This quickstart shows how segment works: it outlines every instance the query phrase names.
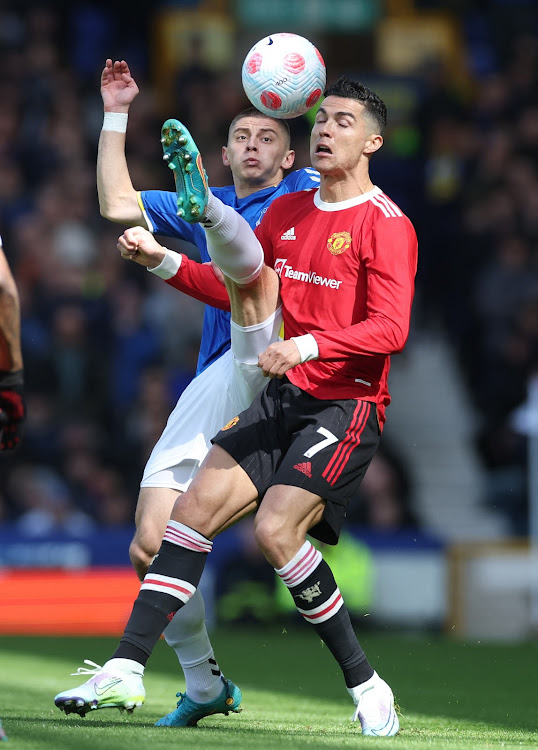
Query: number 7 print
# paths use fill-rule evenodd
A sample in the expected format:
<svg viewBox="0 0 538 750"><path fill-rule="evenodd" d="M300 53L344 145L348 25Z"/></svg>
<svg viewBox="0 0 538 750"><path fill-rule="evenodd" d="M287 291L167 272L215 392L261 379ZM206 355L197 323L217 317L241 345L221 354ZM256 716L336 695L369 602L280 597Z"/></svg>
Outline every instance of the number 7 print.
<svg viewBox="0 0 538 750"><path fill-rule="evenodd" d="M324 439L314 445L305 452L304 456L308 458L312 458L316 454L324 448L338 441L338 437L325 428L321 427L316 431L324 436Z"/></svg>

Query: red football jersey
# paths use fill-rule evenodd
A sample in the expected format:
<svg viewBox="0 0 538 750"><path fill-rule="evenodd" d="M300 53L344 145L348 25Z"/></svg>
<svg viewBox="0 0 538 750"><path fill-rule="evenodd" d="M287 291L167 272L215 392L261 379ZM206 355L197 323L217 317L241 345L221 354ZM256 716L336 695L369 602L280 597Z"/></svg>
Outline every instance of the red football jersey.
<svg viewBox="0 0 538 750"><path fill-rule="evenodd" d="M311 332L317 341L320 357L288 370L287 376L292 383L319 399L359 398L376 402L380 419L384 422L384 410L390 400L387 383L391 354L402 350L408 336L417 262L417 237L411 222L378 187L356 198L337 203L323 203L317 191L302 191L280 197L271 204L256 232L265 252L267 264L275 268L281 279L285 339Z"/></svg>

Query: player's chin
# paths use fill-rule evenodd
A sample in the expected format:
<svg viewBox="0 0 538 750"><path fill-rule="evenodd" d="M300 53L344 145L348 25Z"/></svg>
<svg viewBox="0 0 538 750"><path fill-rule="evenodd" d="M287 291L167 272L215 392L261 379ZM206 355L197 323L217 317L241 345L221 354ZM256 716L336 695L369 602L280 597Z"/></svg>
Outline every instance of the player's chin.
<svg viewBox="0 0 538 750"><path fill-rule="evenodd" d="M269 180L266 170L263 170L259 167L252 167L244 170L242 175L244 183L252 187L258 188L264 185Z"/></svg>
<svg viewBox="0 0 538 750"><path fill-rule="evenodd" d="M333 165L332 154L324 152L322 153L315 153L311 155L311 159L312 167L321 173L330 170Z"/></svg>

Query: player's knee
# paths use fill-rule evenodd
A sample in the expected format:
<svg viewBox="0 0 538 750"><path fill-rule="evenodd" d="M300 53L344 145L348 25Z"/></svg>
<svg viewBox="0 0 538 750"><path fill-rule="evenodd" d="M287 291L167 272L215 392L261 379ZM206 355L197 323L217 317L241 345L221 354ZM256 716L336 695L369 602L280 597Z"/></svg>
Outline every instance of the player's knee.
<svg viewBox="0 0 538 750"><path fill-rule="evenodd" d="M146 574L149 567L154 557L157 553L158 549L153 550L151 546L141 544L140 540L135 536L130 545L129 550L129 554L131 562L140 580L142 580Z"/></svg>
<svg viewBox="0 0 538 750"><path fill-rule="evenodd" d="M275 515L267 515L262 518L255 518L254 530L255 538L259 548L269 560L273 559L285 540L286 532L281 520Z"/></svg>
<svg viewBox="0 0 538 750"><path fill-rule="evenodd" d="M219 504L215 499L215 494L212 488L201 488L191 487L176 500L171 516L172 520L182 523L197 531L201 534L210 538L215 531L215 519L216 515L219 510Z"/></svg>

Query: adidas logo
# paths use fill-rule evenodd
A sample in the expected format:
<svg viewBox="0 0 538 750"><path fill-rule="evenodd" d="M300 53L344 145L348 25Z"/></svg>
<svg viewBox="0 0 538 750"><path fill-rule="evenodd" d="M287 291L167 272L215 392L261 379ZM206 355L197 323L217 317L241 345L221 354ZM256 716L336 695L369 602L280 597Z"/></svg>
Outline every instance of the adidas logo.
<svg viewBox="0 0 538 750"><path fill-rule="evenodd" d="M295 232L295 228L293 227L289 229L282 235L281 236L281 240L295 240L296 238Z"/></svg>
<svg viewBox="0 0 538 750"><path fill-rule="evenodd" d="M311 463L309 462L303 462L305 463L300 463L294 466L293 468L299 471L304 474L310 478L312 477L311 468Z"/></svg>

